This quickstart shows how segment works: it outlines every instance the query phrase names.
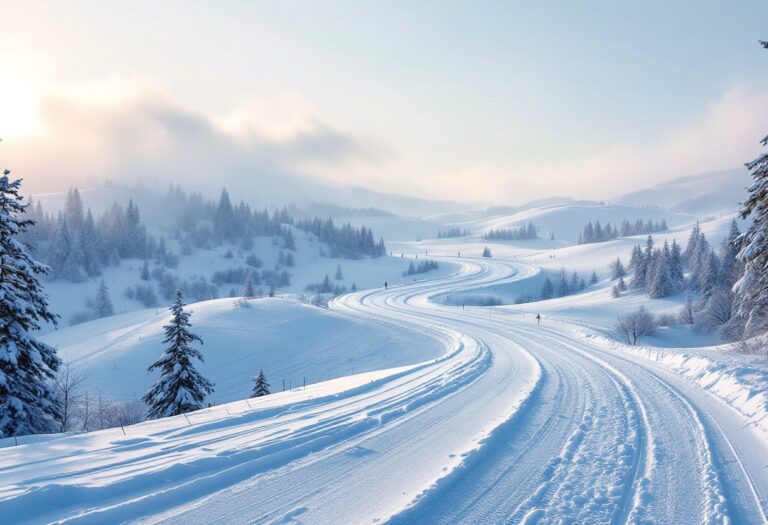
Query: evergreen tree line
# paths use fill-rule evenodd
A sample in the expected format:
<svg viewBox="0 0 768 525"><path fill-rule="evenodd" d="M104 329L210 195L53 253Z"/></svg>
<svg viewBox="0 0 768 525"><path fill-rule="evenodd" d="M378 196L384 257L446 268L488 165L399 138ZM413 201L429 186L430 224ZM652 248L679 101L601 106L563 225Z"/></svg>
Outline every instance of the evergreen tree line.
<svg viewBox="0 0 768 525"><path fill-rule="evenodd" d="M148 235L140 217L138 206L131 200L125 208L115 203L96 219L90 209L85 210L78 189L68 191L64 209L55 216L45 212L40 202L30 205L30 219L37 225L25 233L23 239L31 248L33 254L51 268L50 278L78 282L86 278L100 275L102 269L109 265L118 265L122 258L137 258L160 257L166 262L170 262L163 238L159 243L154 237Z"/></svg>
<svg viewBox="0 0 768 525"><path fill-rule="evenodd" d="M622 237L644 234L650 234L665 231L669 228L664 218L659 222L654 222L649 219L646 223L639 218L633 223L625 219L620 226L612 226L609 221L604 227L598 220L594 225L591 221L587 223L579 237L578 244L598 243Z"/></svg>
<svg viewBox="0 0 768 525"><path fill-rule="evenodd" d="M383 238L375 242L372 230L368 229L364 226L355 229L349 222L337 228L331 218L324 220L317 218L304 220L296 223L296 228L312 233L320 241L328 244L331 250L330 257L360 258L364 256L377 257L385 255L386 250Z"/></svg>
<svg viewBox="0 0 768 525"><path fill-rule="evenodd" d="M718 250L713 249L698 223L693 228L684 252L674 239L671 245L666 241L661 247L655 246L653 237L649 235L644 245L637 245L633 248L627 270L633 274L628 288L645 291L650 299L661 298L681 292L688 294L679 321L688 324L699 324L709 329L719 328L726 336L737 337L742 330L742 323L736 314L736 298L733 289L744 272L744 263L738 258L741 235L735 220L730 223L729 231ZM625 287L623 278L627 275L621 260L617 259L610 267L612 279L620 281L613 289L613 296L619 296Z"/></svg>
<svg viewBox="0 0 768 525"><path fill-rule="evenodd" d="M483 239L488 240L522 240L535 239L537 236L537 232L536 228L532 222L529 222L526 226L522 226L518 228L491 230L483 234Z"/></svg>
<svg viewBox="0 0 768 525"><path fill-rule="evenodd" d="M438 239L449 238L453 238L469 236L471 234L467 229L463 230L458 227L450 227L448 228L439 230L437 236Z"/></svg>
<svg viewBox="0 0 768 525"><path fill-rule="evenodd" d="M430 271L438 268L438 262L431 260L423 260L415 264L411 261L407 270L403 271L402 276L410 276L418 274L426 273Z"/></svg>
<svg viewBox="0 0 768 525"><path fill-rule="evenodd" d="M540 297L542 300L565 296L577 293L598 282L598 278L595 270L591 274L588 281L574 270L569 276L563 267L553 279L547 276L542 286Z"/></svg>

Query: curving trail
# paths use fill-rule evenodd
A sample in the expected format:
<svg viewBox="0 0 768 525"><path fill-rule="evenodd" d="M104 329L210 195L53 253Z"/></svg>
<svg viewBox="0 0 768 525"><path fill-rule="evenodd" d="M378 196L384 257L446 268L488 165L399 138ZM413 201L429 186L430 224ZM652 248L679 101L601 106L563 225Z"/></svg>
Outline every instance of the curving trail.
<svg viewBox="0 0 768 525"><path fill-rule="evenodd" d="M331 307L348 314L390 324L392 329L424 331L433 335L448 349L443 359L378 374L344 390L272 408L246 409L225 420L149 432L146 440L116 443L114 449L84 451L90 468L79 471L47 463L48 490L25 491L12 485L0 491L0 514L28 508L45 497L66 497L55 517L63 523L108 523L126 521L174 523L553 523L765 523L768 506L768 444L728 406L663 367L580 338L564 324L537 326L531 318L496 309L447 307L429 300L438 294L526 277L537 269L501 261L459 259L463 267L455 276L339 297ZM85 481L95 476L109 481L94 488ZM52 520L54 516L41 511L32 522ZM194 454L202 449L210 451L204 459Z"/></svg>

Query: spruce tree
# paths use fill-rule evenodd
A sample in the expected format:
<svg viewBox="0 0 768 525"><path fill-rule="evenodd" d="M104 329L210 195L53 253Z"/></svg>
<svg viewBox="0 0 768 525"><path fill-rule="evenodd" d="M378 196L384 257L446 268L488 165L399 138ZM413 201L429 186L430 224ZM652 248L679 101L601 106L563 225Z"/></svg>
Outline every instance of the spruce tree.
<svg viewBox="0 0 768 525"><path fill-rule="evenodd" d="M149 263L145 260L140 273L140 279L144 281L149 281L151 276L150 277L150 272L148 264Z"/></svg>
<svg viewBox="0 0 768 525"><path fill-rule="evenodd" d="M26 246L17 239L34 224L31 220L20 218L26 211L27 205L22 204L23 198L19 193L21 180L9 180L9 171L5 170L0 180L0 436L15 436L53 431L56 424L54 420L58 407L51 382L61 363L54 348L35 339L32 335L45 322L56 324L57 316L51 312L38 277L47 273L48 268L30 257Z"/></svg>
<svg viewBox="0 0 768 525"><path fill-rule="evenodd" d="M554 286L550 278L546 277L542 287L541 296L542 299L549 299L553 297L554 293Z"/></svg>
<svg viewBox="0 0 768 525"><path fill-rule="evenodd" d="M490 249L486 246L483 251L482 253L482 257L488 258L492 257L492 254Z"/></svg>
<svg viewBox="0 0 768 525"><path fill-rule="evenodd" d="M343 276L342 271L340 264L337 267L336 273L335 276L335 280L339 281L343 280Z"/></svg>
<svg viewBox="0 0 768 525"><path fill-rule="evenodd" d="M174 303L170 309L173 315L171 322L165 326L165 336L163 343L169 345L160 358L148 368L149 372L159 368L162 376L152 386L142 399L148 405L148 417L152 419L177 415L202 408L205 395L213 392L214 385L199 374L191 362L194 358L204 361L201 352L190 345L196 341L202 344L202 339L190 331L190 314L184 310L184 304L181 291L177 291Z"/></svg>
<svg viewBox="0 0 768 525"><path fill-rule="evenodd" d="M254 385L251 397L254 398L265 396L270 394L270 389L269 391L270 384L268 383L265 375L263 369L260 369L259 375L254 379Z"/></svg>
<svg viewBox="0 0 768 525"><path fill-rule="evenodd" d="M109 296L108 289L104 281L102 279L95 301L94 308L97 318L102 318L114 315L114 310L113 305Z"/></svg>
<svg viewBox="0 0 768 525"><path fill-rule="evenodd" d="M616 261L610 265L611 276L611 280L615 280L622 277L626 276L626 271L619 257L617 257Z"/></svg>
<svg viewBox="0 0 768 525"><path fill-rule="evenodd" d="M243 292L244 297L249 298L249 299L255 297L253 278L252 274L250 271L246 273L244 288L244 294Z"/></svg>

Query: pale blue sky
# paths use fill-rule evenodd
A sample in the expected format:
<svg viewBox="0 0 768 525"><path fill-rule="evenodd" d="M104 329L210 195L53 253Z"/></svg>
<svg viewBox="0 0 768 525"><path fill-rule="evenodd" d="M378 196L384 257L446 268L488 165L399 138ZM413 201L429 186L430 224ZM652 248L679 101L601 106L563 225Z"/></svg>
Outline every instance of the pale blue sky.
<svg viewBox="0 0 768 525"><path fill-rule="evenodd" d="M768 55L755 41L768 38L768 2L667 1L433 2L20 2L0 0L1 76L14 78L16 89L0 95L10 101L21 85L45 99L53 88L87 86L111 80L108 90L135 83L156 87L166 101L218 121L226 116L242 125L250 119L260 135L286 137L318 125L348 139L357 153L320 159L302 158L290 167L333 180L428 196L490 201L514 201L557 193L602 197L691 172L732 167L758 151L759 125L768 133L765 104L768 87ZM13 139L8 118L0 130Z"/></svg>

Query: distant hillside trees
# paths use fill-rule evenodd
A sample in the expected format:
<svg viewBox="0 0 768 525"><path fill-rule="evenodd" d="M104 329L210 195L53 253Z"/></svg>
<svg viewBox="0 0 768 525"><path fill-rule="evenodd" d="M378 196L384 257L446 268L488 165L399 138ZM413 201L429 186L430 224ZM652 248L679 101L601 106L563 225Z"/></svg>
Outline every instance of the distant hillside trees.
<svg viewBox="0 0 768 525"><path fill-rule="evenodd" d="M359 258L363 256L378 257L386 254L386 248L382 237L376 243L372 231L364 226L355 229L349 222L337 228L332 219L323 220L318 217L297 222L296 227L315 235L317 239L328 244L331 250L331 257Z"/></svg>
<svg viewBox="0 0 768 525"><path fill-rule="evenodd" d="M438 268L438 262L431 260L425 260L419 262L415 265L413 261L411 261L407 270L403 272L402 276L409 276L426 273L430 271Z"/></svg>
<svg viewBox="0 0 768 525"><path fill-rule="evenodd" d="M667 297L676 293L685 292L696 299L685 312L681 312L681 321L687 323L692 320L704 328L721 330L724 335L731 336L739 332L739 320L735 314L736 310L735 299L732 289L743 272L743 264L737 257L741 236L736 223L732 221L727 235L718 251L714 250L697 222L692 229L684 252L675 240L670 245L665 241L661 247L656 245L652 236L648 236L644 245L637 245L633 248L628 268L632 273L630 288L643 291L652 299Z"/></svg>
<svg viewBox="0 0 768 525"><path fill-rule="evenodd" d="M470 235L469 231L465 229L463 230L458 227L450 227L448 228L439 230L437 236L438 239L451 238L465 237Z"/></svg>
<svg viewBox="0 0 768 525"><path fill-rule="evenodd" d="M646 223L639 218L633 223L625 219L620 226L612 226L609 221L604 227L598 220L594 225L591 221L587 223L579 237L578 244L586 244L603 242L621 237L644 234L650 234L668 230L668 227L664 218L659 222L654 222L649 219Z"/></svg>
<svg viewBox="0 0 768 525"><path fill-rule="evenodd" d="M598 282L598 278L595 271L592 272L588 284L584 277L574 270L570 275L562 268L553 278L548 275L543 282L540 294L540 299L548 299L570 295L577 293Z"/></svg>
<svg viewBox="0 0 768 525"><path fill-rule="evenodd" d="M484 240L524 240L535 239L537 236L537 232L536 228L532 222L529 222L526 226L522 226L518 228L506 229L500 229L496 230L492 229L482 235Z"/></svg>

